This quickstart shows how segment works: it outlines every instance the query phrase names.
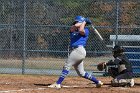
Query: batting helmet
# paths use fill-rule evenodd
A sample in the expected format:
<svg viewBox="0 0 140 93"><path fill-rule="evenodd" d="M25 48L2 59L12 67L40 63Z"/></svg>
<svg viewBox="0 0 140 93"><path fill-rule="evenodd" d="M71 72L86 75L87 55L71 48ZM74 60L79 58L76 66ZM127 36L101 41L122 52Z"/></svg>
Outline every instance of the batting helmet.
<svg viewBox="0 0 140 93"><path fill-rule="evenodd" d="M81 23L84 22L85 18L82 16L76 16L75 18L75 22Z"/></svg>

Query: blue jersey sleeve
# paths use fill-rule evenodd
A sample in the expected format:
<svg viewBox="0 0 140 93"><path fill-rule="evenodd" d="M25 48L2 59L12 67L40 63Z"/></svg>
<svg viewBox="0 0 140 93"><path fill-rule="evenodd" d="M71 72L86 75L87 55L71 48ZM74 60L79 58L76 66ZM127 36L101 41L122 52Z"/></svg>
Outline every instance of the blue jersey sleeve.
<svg viewBox="0 0 140 93"><path fill-rule="evenodd" d="M83 29L85 30L85 36L88 36L89 34L89 29L87 28Z"/></svg>

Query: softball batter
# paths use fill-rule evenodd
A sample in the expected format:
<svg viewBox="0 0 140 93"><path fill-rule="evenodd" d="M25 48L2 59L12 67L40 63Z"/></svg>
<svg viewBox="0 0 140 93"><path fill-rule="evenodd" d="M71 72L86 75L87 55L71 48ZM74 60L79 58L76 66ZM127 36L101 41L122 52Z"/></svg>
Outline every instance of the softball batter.
<svg viewBox="0 0 140 93"><path fill-rule="evenodd" d="M54 88L61 88L61 84L65 78L68 74L72 66L74 66L74 67L76 71L79 76L92 81L95 82L96 86L96 87L100 87L104 84L102 82L98 80L92 75L86 72L85 72L83 64L83 60L84 60L86 56L86 52L85 48L87 40L89 35L89 31L88 28L85 27L86 24L91 24L91 21L87 18L85 18L81 16L77 16L76 15L75 20L71 28L70 29L70 44L71 52L67 60L68 61L66 61L61 74L57 81L53 84L47 87Z"/></svg>

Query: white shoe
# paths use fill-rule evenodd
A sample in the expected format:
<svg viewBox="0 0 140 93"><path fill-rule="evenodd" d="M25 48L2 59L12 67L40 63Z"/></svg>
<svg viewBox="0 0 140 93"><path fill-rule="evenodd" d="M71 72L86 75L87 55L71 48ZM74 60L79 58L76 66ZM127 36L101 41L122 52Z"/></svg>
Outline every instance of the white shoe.
<svg viewBox="0 0 140 93"><path fill-rule="evenodd" d="M134 85L134 79L131 79L130 83L130 87L133 87Z"/></svg>
<svg viewBox="0 0 140 93"><path fill-rule="evenodd" d="M103 85L103 82L99 81L97 85L96 83L96 87L99 88Z"/></svg>
<svg viewBox="0 0 140 93"><path fill-rule="evenodd" d="M47 87L52 88L60 89L61 87L61 85L59 84L53 83L55 84L52 84Z"/></svg>

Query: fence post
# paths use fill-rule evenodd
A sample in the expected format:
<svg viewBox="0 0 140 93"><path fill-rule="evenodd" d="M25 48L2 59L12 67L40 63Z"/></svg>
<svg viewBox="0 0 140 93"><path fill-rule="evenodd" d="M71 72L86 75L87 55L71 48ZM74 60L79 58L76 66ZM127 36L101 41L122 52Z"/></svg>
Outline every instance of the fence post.
<svg viewBox="0 0 140 93"><path fill-rule="evenodd" d="M26 52L26 0L24 0L24 25L23 38L23 53L22 66L22 74L25 74L25 66Z"/></svg>
<svg viewBox="0 0 140 93"><path fill-rule="evenodd" d="M118 43L118 34L119 22L119 12L120 0L116 0L116 36L115 45L119 44ZM114 47L114 46L113 45L113 47Z"/></svg>

